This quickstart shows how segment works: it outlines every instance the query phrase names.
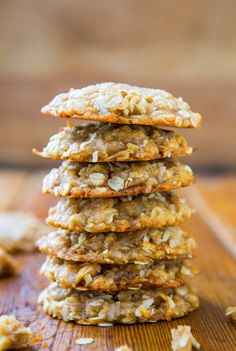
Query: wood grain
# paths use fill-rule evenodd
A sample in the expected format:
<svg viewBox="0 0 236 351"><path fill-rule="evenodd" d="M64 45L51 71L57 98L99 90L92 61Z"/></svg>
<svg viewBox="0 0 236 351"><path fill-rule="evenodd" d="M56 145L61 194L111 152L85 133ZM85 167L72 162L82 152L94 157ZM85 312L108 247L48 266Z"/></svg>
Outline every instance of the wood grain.
<svg viewBox="0 0 236 351"><path fill-rule="evenodd" d="M0 75L37 77L66 75L78 73L78 77L85 73L94 77L106 75L110 76L116 72L120 81L128 80L132 77L151 79L154 75L158 80L161 75L168 75L172 78L187 76L191 79L199 76L204 79L210 76L236 78L236 64L235 60L236 50L235 39L236 27L235 18L236 4L234 0L229 0L215 4L215 0L188 0L176 1L150 0L146 1L136 0L122 0L117 1L101 0L97 2L89 0L64 0L38 1L24 0L24 7L18 0L1 0L0 5L0 43L2 47L0 59Z"/></svg>
<svg viewBox="0 0 236 351"><path fill-rule="evenodd" d="M37 307L36 301L38 293L48 282L38 275L39 267L43 261L43 255L35 253L26 255L18 255L19 273L17 277L0 280L0 314L6 313L15 315L24 323L31 326L35 336L26 350L43 350L62 351L67 350L112 351L117 347L123 344L128 344L134 351L165 351L170 350L170 329L180 324L187 324L191 326L194 335L201 345L201 350L208 351L236 350L236 327L226 319L224 313L227 306L236 304L236 267L234 259L217 238L203 212L199 211L184 226L196 239L198 243L198 256L196 260L200 270L200 274L195 280L194 284L199 291L201 305L199 309L188 316L168 323L164 322L149 325L117 326L110 328L104 328L81 326L56 320L44 315L40 307ZM15 198L13 189L9 192L10 196L8 202L4 194L4 206L6 210L11 209L31 210L42 216L46 216L47 208L54 200L49 196L42 196L39 191L41 175L36 173L32 174L12 172L0 173L0 182L15 189ZM199 181L199 185L195 187L209 207L212 199L210 193L212 179L204 179ZM224 207L225 219L227 215L227 200L224 193L227 180L223 179L217 180L220 190L221 201ZM80 337L94 337L94 343L86 346L75 346L75 340ZM195 202L195 192L191 190L183 190L193 203ZM231 187L236 185L236 178L231 178ZM232 215L231 213L228 218L229 223L233 223L230 219ZM218 213L211 207L217 217ZM7 179L11 180L10 184Z"/></svg>

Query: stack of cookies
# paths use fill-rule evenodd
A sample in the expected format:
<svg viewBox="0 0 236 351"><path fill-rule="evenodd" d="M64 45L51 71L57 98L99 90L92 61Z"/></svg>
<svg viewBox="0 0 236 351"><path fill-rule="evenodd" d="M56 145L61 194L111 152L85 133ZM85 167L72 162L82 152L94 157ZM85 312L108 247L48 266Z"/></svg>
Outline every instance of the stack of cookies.
<svg viewBox="0 0 236 351"><path fill-rule="evenodd" d="M200 127L201 116L191 111L187 103L162 90L141 88L125 84L103 83L80 89L72 89L67 93L56 96L41 112L52 116L93 121L84 126L73 126L71 122L57 134L51 137L46 147L41 152L33 151L40 156L64 161L58 168L53 169L43 180L43 192L61 197L55 207L51 208L46 222L57 229L39 240L38 248L48 256L40 271L52 282L40 295L39 302L47 313L66 321L73 320L81 324L93 324L104 326L120 323L153 322L181 317L198 307L198 298L187 283L197 272L191 261L196 242L185 232L176 226L190 217L193 211L185 200L171 191L194 183L194 177L190 167L175 159L193 153L184 137L171 131L158 128L163 126L174 127L195 128Z"/></svg>

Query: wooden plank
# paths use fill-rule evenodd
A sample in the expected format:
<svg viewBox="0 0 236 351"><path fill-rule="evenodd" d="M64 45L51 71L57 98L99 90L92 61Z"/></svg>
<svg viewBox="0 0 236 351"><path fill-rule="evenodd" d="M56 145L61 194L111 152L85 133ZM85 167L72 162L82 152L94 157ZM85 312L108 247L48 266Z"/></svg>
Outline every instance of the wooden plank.
<svg viewBox="0 0 236 351"><path fill-rule="evenodd" d="M0 281L0 313L13 313L22 321L30 325L35 335L30 348L26 350L48 350L57 351L72 350L111 351L122 344L128 344L133 350L138 351L170 350L170 329L180 324L186 324L191 325L193 333L201 344L203 350L215 351L236 350L236 327L226 319L224 313L227 306L235 304L236 278L235 262L232 257L217 238L202 213L198 212L193 218L184 224L184 228L190 232L196 239L198 243L198 253L196 261L200 269L200 274L195 280L194 284L199 291L201 305L199 309L188 316L168 323L164 322L153 324L126 326L119 325L111 328L103 328L77 325L73 323L65 323L44 315L40 307L36 303L37 295L48 282L38 275L38 270L43 260L43 254L18 255L20 273L17 277L6 279ZM36 204L35 211L40 214L45 213L48 205L48 197L35 197ZM75 346L75 340L80 337L91 337L95 339L93 344L86 346ZM194 202L194 193L190 193ZM225 196L222 192L222 201ZM14 207L18 206L16 201Z"/></svg>
<svg viewBox="0 0 236 351"><path fill-rule="evenodd" d="M235 205L236 193L236 178L233 176L229 176L225 177L216 177L209 180L203 178L199 180L198 184L198 188L208 205L216 214L230 230L234 231L235 236L236 238L236 209Z"/></svg>
<svg viewBox="0 0 236 351"><path fill-rule="evenodd" d="M57 199L53 196L47 195L46 196L41 193L41 186L42 180L47 171L40 172L36 172L28 173L27 179L21 184L20 192L17 193L17 196L14 196L11 200L11 209L14 209L24 211L32 212L36 213L40 217L44 218L47 216L48 208L56 203ZM42 206L42 201L45 206Z"/></svg>
<svg viewBox="0 0 236 351"><path fill-rule="evenodd" d="M198 186L194 186L184 189L183 192L192 204L201 215L213 232L236 259L236 209L235 211L236 182L235 178L226 177L225 179L220 178L200 180Z"/></svg>

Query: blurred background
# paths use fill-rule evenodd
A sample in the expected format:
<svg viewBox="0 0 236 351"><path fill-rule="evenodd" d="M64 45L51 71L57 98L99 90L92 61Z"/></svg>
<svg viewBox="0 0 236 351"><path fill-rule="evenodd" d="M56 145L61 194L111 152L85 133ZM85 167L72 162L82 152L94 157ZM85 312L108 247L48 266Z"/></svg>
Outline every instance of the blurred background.
<svg viewBox="0 0 236 351"><path fill-rule="evenodd" d="M26 0L0 0L0 101L1 105L0 144L0 166L35 169L52 166L52 161L44 160L31 154L31 149L35 147L40 148L46 144L49 136L55 133L65 122L40 116L40 108L55 95L68 89L102 81L126 82L144 86L163 88L178 96L183 96L190 104L193 110L203 114L203 125L201 130L182 130L190 142L197 150L189 161L196 171L210 174L231 173L236 170L236 33L236 1L198 0L145 0L94 1L88 0L42 0L38 1Z"/></svg>
<svg viewBox="0 0 236 351"><path fill-rule="evenodd" d="M41 195L41 181L56 162L32 155L32 148L41 149L66 121L40 115L40 109L56 95L72 87L76 88L104 81L124 82L136 85L164 89L188 102L193 110L203 115L202 129L175 130L185 135L189 143L197 151L182 161L191 165L198 176L197 185L180 191L197 211L196 215L182 226L199 242L198 261L201 273L198 282L202 305L198 319L190 318L194 333L206 343L209 334L209 343L202 348L212 350L211 345L218 345L227 351L227 340L233 343L232 328L224 317L224 311L228 305L235 305L235 267L214 237L219 238L225 247L236 257L236 45L236 0L33 0L0 0L0 216L3 211L31 212L40 217L45 218L49 209L59 198ZM72 349L76 336L83 336L82 331L64 327L61 323L56 336L57 325L55 320L49 322L35 311L36 296L42 287L42 278L38 281L38 270L44 257L33 254L17 256L17 277L0 282L0 314L13 314L30 323L35 336L31 350ZM17 242L24 225L15 214L10 214L10 224ZM113 345L112 333L108 327L108 337L105 341L95 334L100 346ZM0 227L0 236L11 238L11 233L3 221ZM118 341L127 340L119 326ZM209 322L214 318L215 323L209 328L205 318L207 314ZM131 341L133 333L129 335L127 341ZM159 335L165 335L163 328Z"/></svg>

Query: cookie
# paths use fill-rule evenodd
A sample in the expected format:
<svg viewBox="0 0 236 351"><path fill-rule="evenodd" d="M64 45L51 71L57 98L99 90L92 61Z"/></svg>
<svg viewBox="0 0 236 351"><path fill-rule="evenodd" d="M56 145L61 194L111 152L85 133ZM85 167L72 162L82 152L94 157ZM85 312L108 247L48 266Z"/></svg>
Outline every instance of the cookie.
<svg viewBox="0 0 236 351"><path fill-rule="evenodd" d="M56 317L65 321L74 321L79 324L106 326L110 326L116 323L128 324L150 322L155 322L163 320L169 320L183 316L196 309L199 304L198 298L194 292L187 286L183 286L178 288L135 290L125 290L115 293L80 291L73 289L66 289L60 288L53 282L49 287L44 290L40 295L38 301L43 307L44 311L51 316Z"/></svg>
<svg viewBox="0 0 236 351"><path fill-rule="evenodd" d="M7 252L26 251L31 251L35 250L35 241L41 236L49 232L48 228L43 221L31 213L21 212L16 212L0 212L0 247L4 248Z"/></svg>
<svg viewBox="0 0 236 351"><path fill-rule="evenodd" d="M79 162L102 162L141 161L171 157L180 157L192 154L192 148L188 146L186 139L182 136L169 131L160 129L155 127L132 125L97 124L82 127L74 126L67 126L58 133L51 137L46 147L41 152L33 150L34 153L43 157L62 160L67 159Z"/></svg>
<svg viewBox="0 0 236 351"><path fill-rule="evenodd" d="M42 188L42 193L49 193L55 196L78 198L92 198L117 197L130 195L145 194L156 192L161 192L175 189L187 186L193 184L195 180L191 168L177 161L169 159L165 159L160 161L123 163L107 163L91 164L79 163L68 161L64 161L60 167L52 169L48 175L44 178Z"/></svg>
<svg viewBox="0 0 236 351"><path fill-rule="evenodd" d="M191 216L193 211L184 199L171 192L164 192L140 196L132 196L116 198L90 199L64 199L59 200L55 207L49 208L49 214L46 220L48 224L54 226L73 231L85 231L95 233L112 231L117 232L140 230L147 228L159 228L165 226L175 225L180 223Z"/></svg>
<svg viewBox="0 0 236 351"><path fill-rule="evenodd" d="M104 233L94 234L85 232L81 233L73 232L71 233L65 230L59 229L39 239L37 243L39 248L43 253L66 260L71 261L105 264L126 264L130 263L143 264L151 263L157 260L192 258L196 247L194 239L181 229L177 227L164 227L159 229L148 229L140 231L120 233Z"/></svg>
<svg viewBox="0 0 236 351"><path fill-rule="evenodd" d="M109 292L129 289L152 288L173 288L181 286L196 274L196 269L189 261L160 261L153 263L145 264L103 265L95 263L80 263L62 260L57 258L48 257L41 268L40 272L47 277L50 281L55 282L62 288L74 288L79 290L100 291L107 291Z"/></svg>
<svg viewBox="0 0 236 351"><path fill-rule="evenodd" d="M12 315L1 315L0 318L0 349L1 351L5 350L9 350L26 348L31 337L32 339L33 335L33 334L30 328L31 327L26 327ZM30 349L31 347L27 348Z"/></svg>
<svg viewBox="0 0 236 351"><path fill-rule="evenodd" d="M201 114L190 111L190 107L181 97L177 98L173 96L168 92L158 89L143 88L119 83L102 83L79 89L71 89L66 93L59 94L47 105L42 108L41 113L57 117L69 118L124 124L136 124L158 126L163 126L189 128L198 128L201 124Z"/></svg>

